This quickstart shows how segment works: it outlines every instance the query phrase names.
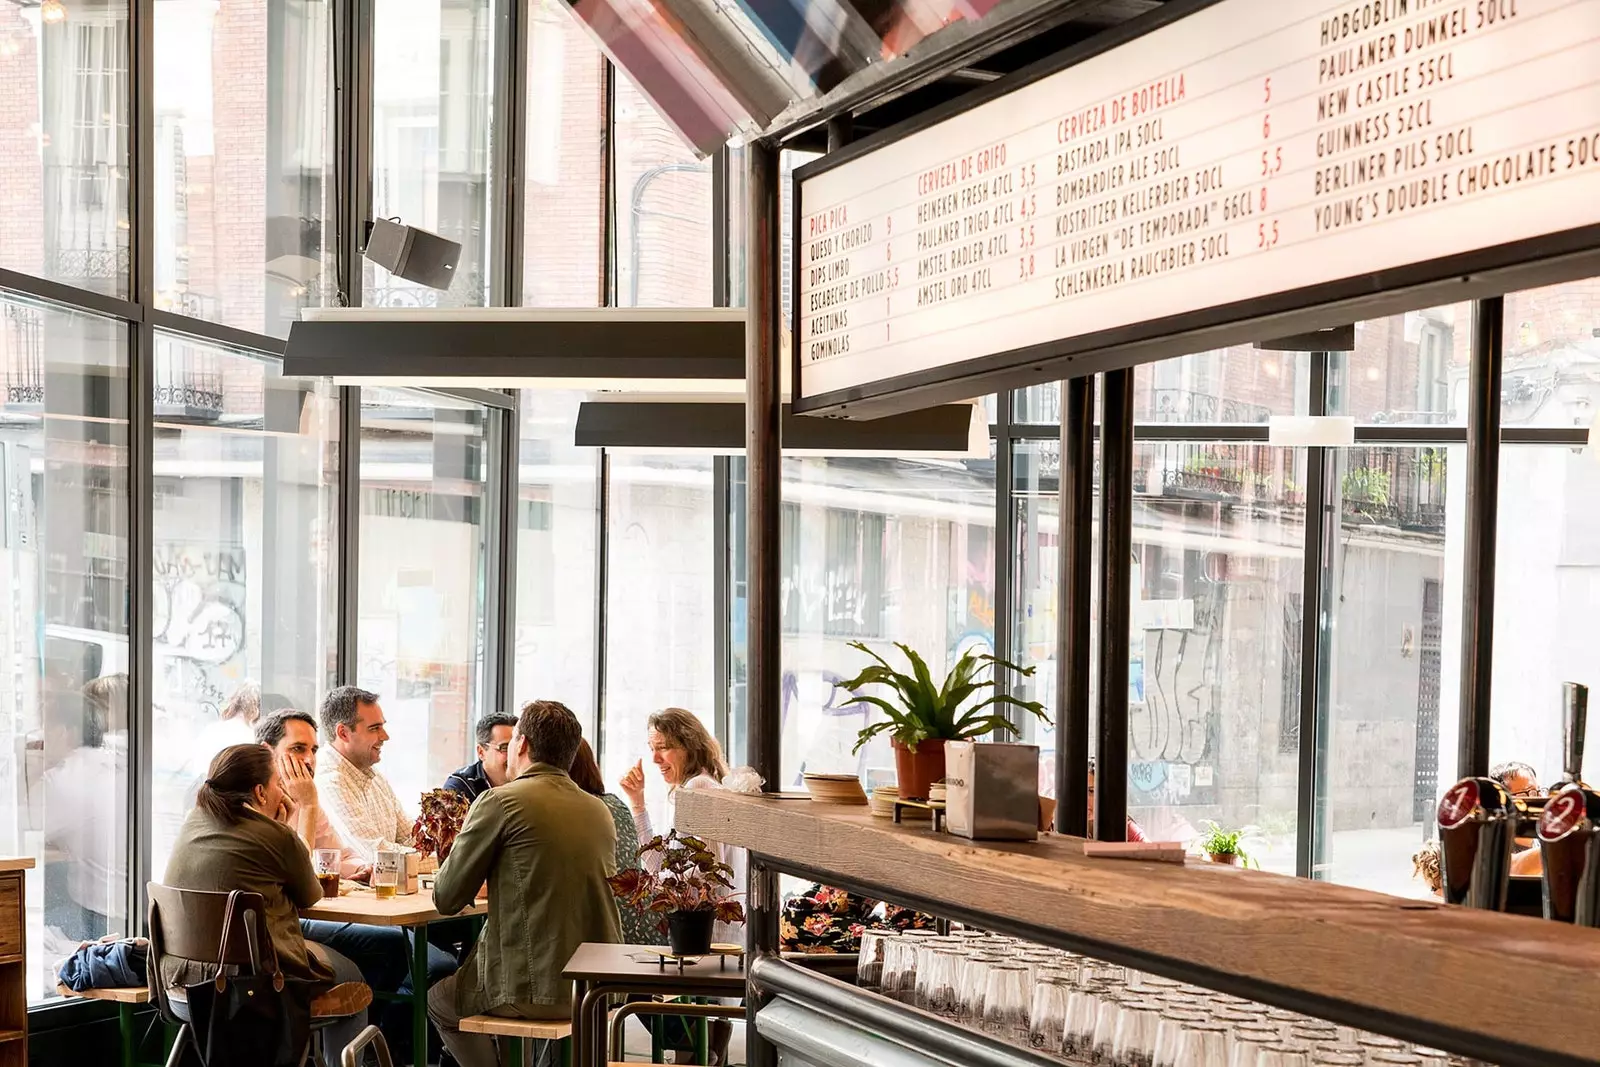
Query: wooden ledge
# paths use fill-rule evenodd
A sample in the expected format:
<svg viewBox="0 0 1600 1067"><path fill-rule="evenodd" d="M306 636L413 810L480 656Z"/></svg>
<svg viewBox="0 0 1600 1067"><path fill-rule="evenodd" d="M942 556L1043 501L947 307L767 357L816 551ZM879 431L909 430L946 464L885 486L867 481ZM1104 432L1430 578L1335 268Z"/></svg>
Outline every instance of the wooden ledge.
<svg viewBox="0 0 1600 1067"><path fill-rule="evenodd" d="M572 1033L571 1023L555 1020L530 1020L489 1015L477 1015L464 1018L460 1021L459 1028L462 1032L529 1039L558 1040L569 1038Z"/></svg>
<svg viewBox="0 0 1600 1067"><path fill-rule="evenodd" d="M149 1003L150 997L147 986L103 988L75 991L61 982L56 985L56 993L61 996L137 1005Z"/></svg>
<svg viewBox="0 0 1600 1067"><path fill-rule="evenodd" d="M1593 1063L1600 1041L1600 1013L1593 1008L1593 981L1600 972L1600 930L1401 898L1320 882L1200 862L1185 865L1084 856L1082 839L1051 835L1031 843L977 842L872 817L866 809L707 790L680 792L676 812L679 831L740 847L860 890L906 893L909 900L1011 921L1079 945L1090 941L1169 961L1178 973L1196 968L1234 978L1265 1002L1303 1002L1308 996L1363 1018L1404 1017L1430 1027ZM1559 1025L1529 1025L1529 1000L1539 1003L1539 1016Z"/></svg>

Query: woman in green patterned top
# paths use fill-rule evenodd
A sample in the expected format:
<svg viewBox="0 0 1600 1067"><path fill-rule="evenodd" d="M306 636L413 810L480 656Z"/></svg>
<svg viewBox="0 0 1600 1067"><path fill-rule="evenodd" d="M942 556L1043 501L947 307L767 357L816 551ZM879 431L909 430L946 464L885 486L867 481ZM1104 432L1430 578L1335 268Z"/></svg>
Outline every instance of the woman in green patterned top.
<svg viewBox="0 0 1600 1067"><path fill-rule="evenodd" d="M611 812L616 828L616 864L618 873L639 867L637 834L630 808L620 797L606 792L603 779L592 750L585 739L580 745L569 772L571 778L580 788L600 798ZM650 917L619 901L619 908L624 942L630 944L656 945L665 943L664 933Z"/></svg>

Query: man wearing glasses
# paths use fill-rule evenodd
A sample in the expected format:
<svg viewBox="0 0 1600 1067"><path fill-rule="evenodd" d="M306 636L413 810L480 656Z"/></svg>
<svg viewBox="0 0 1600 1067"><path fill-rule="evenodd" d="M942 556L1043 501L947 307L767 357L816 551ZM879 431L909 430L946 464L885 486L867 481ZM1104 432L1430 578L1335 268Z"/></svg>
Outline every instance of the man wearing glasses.
<svg viewBox="0 0 1600 1067"><path fill-rule="evenodd" d="M517 716L503 712L492 712L479 719L476 725L476 749L477 761L454 772L445 780L443 787L462 794L471 802L493 787L503 785L509 780L508 755L513 733L518 721Z"/></svg>

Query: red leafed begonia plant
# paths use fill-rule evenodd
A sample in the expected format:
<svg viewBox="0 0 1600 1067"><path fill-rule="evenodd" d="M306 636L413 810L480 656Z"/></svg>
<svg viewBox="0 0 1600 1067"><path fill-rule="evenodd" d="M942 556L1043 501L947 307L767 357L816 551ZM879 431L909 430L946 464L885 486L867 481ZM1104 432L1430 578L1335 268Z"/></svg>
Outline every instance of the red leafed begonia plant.
<svg viewBox="0 0 1600 1067"><path fill-rule="evenodd" d="M659 870L652 871L643 867L626 870L607 879L614 893L641 913L660 915L659 927L664 933L668 927L666 916L674 912L713 911L717 922L738 923L745 920L744 907L733 896L733 871L702 839L673 832L656 837L639 848L639 858L660 854Z"/></svg>

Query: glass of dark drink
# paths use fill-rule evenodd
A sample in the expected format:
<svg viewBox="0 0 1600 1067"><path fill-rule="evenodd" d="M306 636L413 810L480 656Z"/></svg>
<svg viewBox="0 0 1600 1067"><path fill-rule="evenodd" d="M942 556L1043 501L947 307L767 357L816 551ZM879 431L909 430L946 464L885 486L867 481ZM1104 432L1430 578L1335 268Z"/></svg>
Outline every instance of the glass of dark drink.
<svg viewBox="0 0 1600 1067"><path fill-rule="evenodd" d="M341 853L339 849L316 849L313 853L313 866L325 899L338 897L340 890L340 873Z"/></svg>

